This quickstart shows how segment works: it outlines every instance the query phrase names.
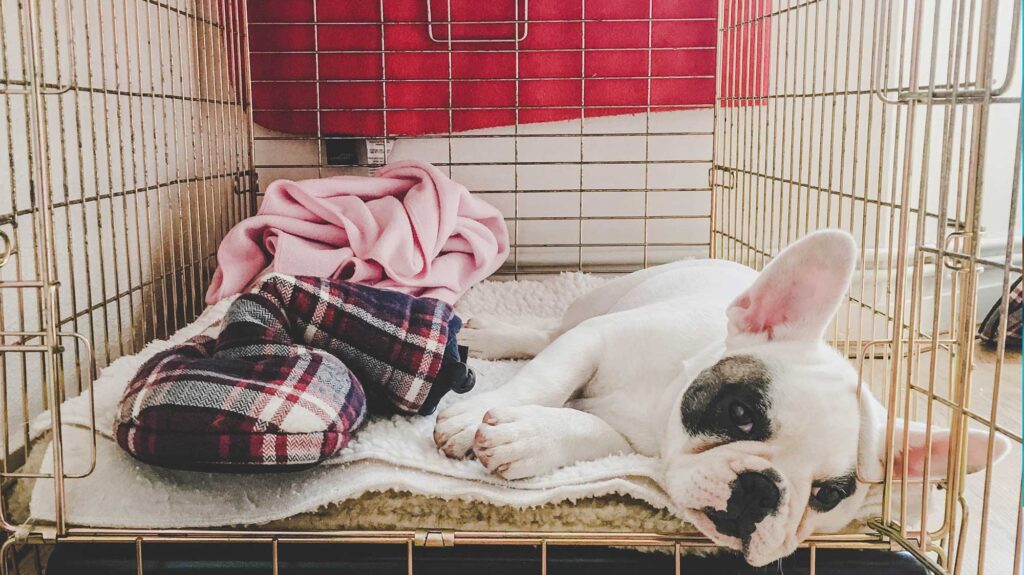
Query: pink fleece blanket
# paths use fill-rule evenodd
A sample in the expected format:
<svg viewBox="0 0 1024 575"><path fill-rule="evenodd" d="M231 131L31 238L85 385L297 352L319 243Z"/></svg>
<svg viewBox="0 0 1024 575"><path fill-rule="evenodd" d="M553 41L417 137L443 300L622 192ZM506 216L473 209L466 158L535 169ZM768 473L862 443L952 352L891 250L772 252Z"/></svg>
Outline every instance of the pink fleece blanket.
<svg viewBox="0 0 1024 575"><path fill-rule="evenodd" d="M468 288L497 270L509 255L507 229L500 212L431 165L420 161L399 161L382 168L375 177L344 176L299 181L279 180L270 184L257 214L240 222L227 233L218 250L218 266L205 299L209 305L244 290L252 280L266 270L287 274L337 278L454 303Z"/></svg>

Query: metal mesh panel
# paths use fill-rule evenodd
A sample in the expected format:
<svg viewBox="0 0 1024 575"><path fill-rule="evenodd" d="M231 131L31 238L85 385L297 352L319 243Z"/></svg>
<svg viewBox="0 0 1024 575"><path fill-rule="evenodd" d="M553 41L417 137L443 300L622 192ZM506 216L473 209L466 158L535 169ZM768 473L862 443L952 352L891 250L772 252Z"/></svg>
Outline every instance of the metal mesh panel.
<svg viewBox="0 0 1024 575"><path fill-rule="evenodd" d="M414 157L431 161L504 211L514 247L502 277L570 270L622 272L683 257L712 255L761 267L784 245L810 230L838 226L855 234L862 249L850 300L831 329L831 340L859 363L865 393L876 393L894 417L887 428L889 470L885 478L861 477L886 493L879 519L861 533L815 536L808 541L812 573L818 548L904 546L936 573L1021 573L1019 358L1003 345L982 350L974 339L978 316L999 299L1005 312L1010 285L1020 273L1020 1L720 0L710 14L704 3L660 0L622 4L628 12L607 12L612 3L514 0L484 4L453 0L334 2L304 0L1 0L0 5L0 141L10 159L0 170L10 192L0 193L0 399L6 484L13 483L31 417L88 387L96 369L178 329L201 311L217 243L232 224L252 213L262 188L272 180L371 172L386 161ZM309 532L65 529L62 482L92 470L63 468L56 448L53 483L59 524L20 532L31 541L134 541L141 564L144 543L195 540L265 542L276 560L279 542L371 542L401 546L413 571L413 546L538 545L543 573L549 545L632 545L673 549L678 573L680 550L712 545L694 533ZM943 490L921 495L922 480L899 468L895 454L908 439L895 417L953 428L950 467L933 470ZM1014 442L1010 463L967 477L968 462L991 460L992 444L967 451L966 432L984 427ZM713 99L680 97L703 83L718 82ZM910 521L912 507L925 507L925 530ZM693 54L716 58L714 69L692 65ZM707 26L718 40L678 33ZM60 446L60 410L52 412L55 445ZM288 20L272 17L282 7L298 9ZM371 101L354 98L349 90L372 90ZM393 69L399 61L436 64ZM273 47L285 31L291 48ZM0 551L3 569L13 538Z"/></svg>
<svg viewBox="0 0 1024 575"><path fill-rule="evenodd" d="M1009 286L1020 273L1020 81L1018 73L1020 2L924 2L727 0L723 4L721 77L717 107L712 251L714 255L760 267L783 246L812 229L844 227L857 238L861 252L849 300L831 329L832 340L859 360L864 390L873 392L889 407L887 479L861 477L884 487L886 503L876 527L929 560L936 569L968 573L1019 573L1020 535L1012 536L1020 522L1020 376L1018 350L976 351L975 336L979 317L1001 297L1005 311ZM910 426L895 426L898 417L954 429L948 469L938 462L941 447L926 437L935 452L915 478L897 462L910 434ZM967 478L964 469L992 459L992 445L967 447L966 430L985 428L1014 442L1009 462ZM946 490L930 493L919 488L928 471ZM928 530L910 520L918 508Z"/></svg>
<svg viewBox="0 0 1024 575"><path fill-rule="evenodd" d="M14 470L29 439L29 421L43 410L88 386L96 369L175 330L202 311L202 294L213 270L216 245L229 227L252 209L250 138L242 16L235 2L212 0L194 2L143 0L3 0L0 21L0 147L9 161L0 166L0 179L7 191L0 193L0 391L4 473ZM66 470L70 476L89 470Z"/></svg>

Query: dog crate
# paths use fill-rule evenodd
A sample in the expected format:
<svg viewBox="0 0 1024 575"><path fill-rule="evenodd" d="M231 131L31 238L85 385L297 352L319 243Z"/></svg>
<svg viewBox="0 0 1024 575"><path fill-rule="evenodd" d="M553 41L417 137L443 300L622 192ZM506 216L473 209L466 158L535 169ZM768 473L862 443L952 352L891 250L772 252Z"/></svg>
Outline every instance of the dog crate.
<svg viewBox="0 0 1024 575"><path fill-rule="evenodd" d="M279 547L308 542L397 545L411 574L417 546L534 546L542 573L551 547L629 546L667 549L679 574L681 553L713 546L697 533L410 531L325 531L104 529L67 523L65 484L93 470L64 468L60 403L89 389L99 369L192 321L201 311L219 240L233 224L253 213L271 180L369 172L393 159L429 160L504 212L513 254L497 276L510 279L569 270L617 274L680 258L713 256L761 267L784 245L810 230L844 228L857 238L861 252L849 299L829 333L860 369L863 393L875 393L888 409L886 475L859 479L884 491L879 516L855 533L814 535L803 544L810 573L835 548L905 550L935 574L1021 573L1021 477L1020 350L1005 347L1011 284L1021 273L1020 0L721 0L717 2L594 0L373 0L346 2L311 0L0 0L0 142L9 160L0 167L0 379L3 453L0 519L7 535L0 558L3 573L17 570L15 550L29 545L121 543L134 546L139 574L150 546L166 543L246 543L266 550L277 573ZM907 444L909 430L894 427L896 417L952 428L948 468L931 471L941 490L921 490L929 471L896 482L898 446ZM11 487L30 480L52 483L55 524L20 524L11 516ZM1013 442L1010 461L967 478L967 430L982 427ZM52 423L52 474L24 471L31 418L48 411ZM978 321L994 305L1002 312L994 349L983 349L976 340Z"/></svg>

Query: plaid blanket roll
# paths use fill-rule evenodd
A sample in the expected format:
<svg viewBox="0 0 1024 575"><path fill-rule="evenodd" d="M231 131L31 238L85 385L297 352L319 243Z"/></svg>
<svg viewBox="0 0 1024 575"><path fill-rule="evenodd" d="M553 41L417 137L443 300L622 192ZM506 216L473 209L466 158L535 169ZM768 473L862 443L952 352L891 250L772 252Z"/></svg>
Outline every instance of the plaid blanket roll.
<svg viewBox="0 0 1024 575"><path fill-rule="evenodd" d="M1022 316L1022 308L1024 308L1024 277L1018 277L1010 287L1007 299L1005 347L1007 351L1020 353L1022 344L1022 327L1024 323ZM978 334L980 341L990 348L996 348L999 343L999 329L1002 317L1002 307L1003 301L1001 297L994 305L980 324Z"/></svg>
<svg viewBox="0 0 1024 575"><path fill-rule="evenodd" d="M380 412L411 414L432 412L443 395L453 387L460 391L463 382L451 380L452 366L464 368L453 337L461 323L448 303L336 280L274 274L263 280L254 292L237 297L228 310L217 339L199 336L154 356L139 369L122 398L114 432L121 447L143 461L176 468L230 470L283 469L314 465L346 446L352 432L362 423L369 407Z"/></svg>
<svg viewBox="0 0 1024 575"><path fill-rule="evenodd" d="M264 465L282 469L309 466L329 457L347 444L351 431L360 425L366 414L365 395L358 380L340 359L320 350L295 343L289 334L287 316L271 299L259 294L248 294L237 299L226 313L223 331L217 339L199 336L154 356L139 369L122 398L115 429L118 445L142 461L175 468L230 470L234 468L256 469Z"/></svg>
<svg viewBox="0 0 1024 575"><path fill-rule="evenodd" d="M391 410L407 415L419 414L442 367L449 338L449 326L455 316L452 305L433 298L420 298L397 292L333 279L273 274L263 280L256 292L274 300L292 321L292 336L295 341L326 351L342 360L364 384L373 411L380 413Z"/></svg>

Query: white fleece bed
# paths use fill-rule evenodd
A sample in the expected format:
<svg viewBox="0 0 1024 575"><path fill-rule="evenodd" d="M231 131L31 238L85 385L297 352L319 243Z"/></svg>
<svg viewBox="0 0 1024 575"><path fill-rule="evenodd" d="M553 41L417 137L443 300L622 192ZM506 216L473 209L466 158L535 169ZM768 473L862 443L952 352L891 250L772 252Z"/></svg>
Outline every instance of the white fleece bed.
<svg viewBox="0 0 1024 575"><path fill-rule="evenodd" d="M454 461L437 452L432 439L434 417L372 419L339 455L311 470L278 474L221 474L168 470L138 462L118 448L111 433L116 404L130 376L152 355L201 332L212 333L230 302L226 300L206 310L198 320L175 333L169 341L154 341L138 354L118 359L102 372L94 385L98 433L96 469L85 478L66 480L67 513L70 524L97 527L174 528L265 524L337 506L379 493L403 492L422 499L459 500L522 509L608 496L626 496L661 517L671 516L671 501L657 484L658 460L634 454L608 457L563 468L545 476L512 482L489 475L475 460ZM487 313L514 316L557 317L574 298L605 281L598 277L575 273L540 281L485 282L472 289L457 306L464 315ZM88 395L66 401L62 409L66 473L73 474L87 470L90 462ZM474 394L503 384L524 364L516 361L487 361L472 359L471 364L478 376ZM52 521L54 516L52 481L36 481L28 508L32 521ZM50 419L48 412L35 419L32 436L48 438ZM40 471L52 471L52 445L46 445ZM609 510L612 514L628 512L628 503ZM449 394L441 404L459 400L461 396Z"/></svg>

